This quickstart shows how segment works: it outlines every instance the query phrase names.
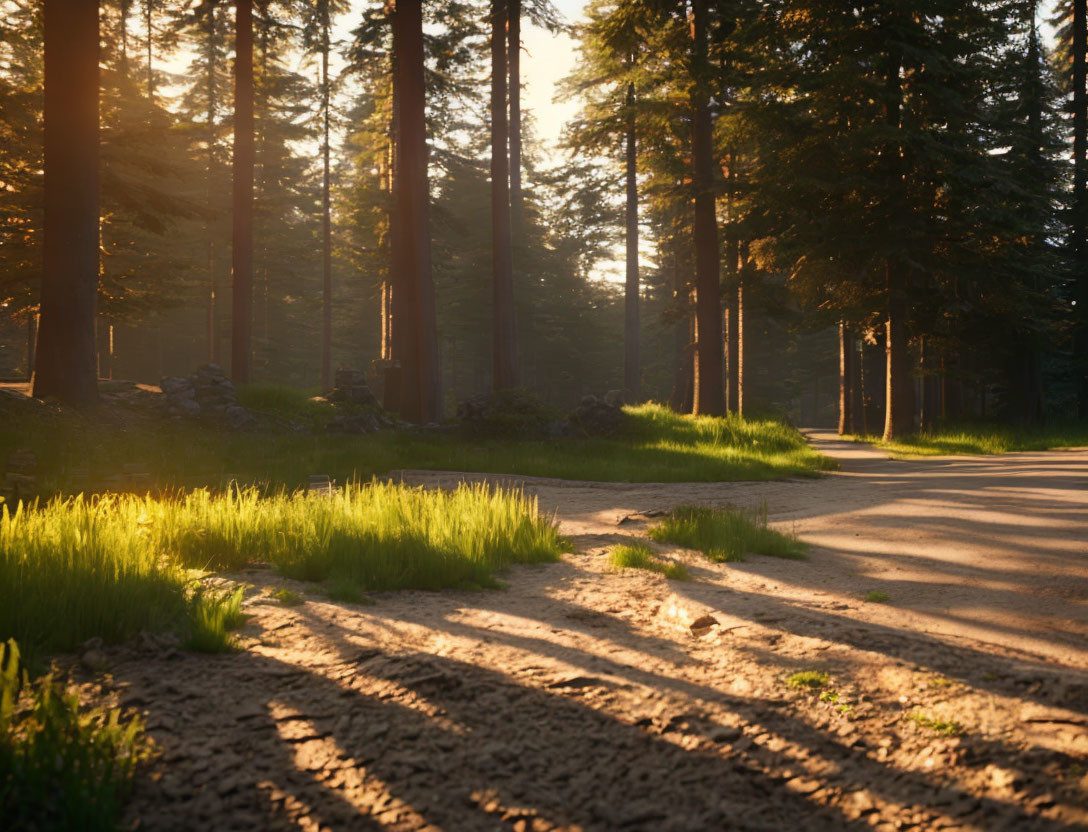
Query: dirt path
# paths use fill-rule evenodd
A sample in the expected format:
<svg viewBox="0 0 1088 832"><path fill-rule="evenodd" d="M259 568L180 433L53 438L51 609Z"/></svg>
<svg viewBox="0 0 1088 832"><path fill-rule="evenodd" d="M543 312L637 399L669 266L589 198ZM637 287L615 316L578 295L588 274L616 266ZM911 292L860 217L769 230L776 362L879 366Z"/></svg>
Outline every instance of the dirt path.
<svg viewBox="0 0 1088 832"><path fill-rule="evenodd" d="M1088 827L1088 452L1069 452L895 462L872 450L814 432L813 441L842 461L842 472L821 480L701 485L614 485L521 479L559 519L579 550L560 564L510 570L506 592L387 593L369 607L325 602L308 587L257 569L239 577L252 585L245 653L210 658L183 654L151 639L115 651L103 693L142 710L164 754L137 790L132 812L142 829L601 829L660 830L909 829L1052 830ZM765 499L773 522L814 543L807 562L752 557L744 564L713 565L688 552L658 551L687 562L694 581L671 583L653 574L608 571L606 554L613 542L642 535L646 520L637 514L686 502L757 504ZM823 692L793 690L785 679L798 670L824 671L831 679ZM309 598L301 607L284 608L266 594L285 583ZM461 475L405 472L406 479L431 485L453 484ZM959 736L944 736L910 717L959 723ZM874 588L892 596L888 605L859 600ZM689 628L704 614L714 617L712 626Z"/></svg>

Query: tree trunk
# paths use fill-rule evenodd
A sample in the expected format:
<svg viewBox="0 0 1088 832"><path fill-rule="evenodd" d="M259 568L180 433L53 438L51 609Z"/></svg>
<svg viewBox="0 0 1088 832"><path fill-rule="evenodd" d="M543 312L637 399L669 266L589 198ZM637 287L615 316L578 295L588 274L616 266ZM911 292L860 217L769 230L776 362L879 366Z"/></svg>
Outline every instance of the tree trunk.
<svg viewBox="0 0 1088 832"><path fill-rule="evenodd" d="M678 240L675 236L670 243L671 253L673 299L677 313L674 325L674 364L673 383L669 403L672 410L679 413L691 413L692 374L693 368L692 345L692 335L693 319L688 309L690 292L687 279L681 267L681 260L678 248Z"/></svg>
<svg viewBox="0 0 1088 832"><path fill-rule="evenodd" d="M727 333L726 350L728 358L725 387L726 402L729 412L740 413L739 371L740 367L739 356L739 271L740 257L739 240L736 227L734 182L735 172L735 154L730 154L727 170L727 210L729 223L726 230L726 270L727 292Z"/></svg>
<svg viewBox="0 0 1088 832"><path fill-rule="evenodd" d="M901 265L893 254L886 260L885 267L887 316L886 329L886 399L884 441L891 441L913 430L913 388L910 372L906 323L907 304L906 293L906 276ZM903 59L893 50L889 55L885 84L885 119L891 133L897 133L901 125L902 90L900 74ZM897 138L891 138L886 146L888 170L889 200L889 223L904 211L902 196L902 149Z"/></svg>
<svg viewBox="0 0 1088 832"><path fill-rule="evenodd" d="M409 309L404 306L405 292L398 289L405 283L408 266L406 262L407 251L403 241L403 230L399 217L401 174L399 166L401 128L400 124L401 92L399 42L394 38L391 55L392 89L389 160L390 167L389 194L389 271L385 299L385 334L388 340L388 363L384 371L383 395L385 409L398 413L402 405L402 352L404 345L399 329L407 325ZM387 0L387 13L395 28L397 11L395 0Z"/></svg>
<svg viewBox="0 0 1088 832"><path fill-rule="evenodd" d="M248 383L251 375L252 305L253 295L253 237L254 139L253 11L253 0L236 0L233 178L232 293L232 378L237 383Z"/></svg>
<svg viewBox="0 0 1088 832"><path fill-rule="evenodd" d="M736 379L736 414L743 417L744 409L745 387L744 383L745 365L745 323L746 319L745 304L745 279L747 274L749 259L749 247L747 243L742 243L739 248L739 262L737 276L735 304L736 312L735 318L736 330L736 367L734 371Z"/></svg>
<svg viewBox="0 0 1088 832"><path fill-rule="evenodd" d="M850 364L851 368L850 387L851 392L850 413L851 418L848 427L848 432L852 435L863 435L867 433L864 423L863 364L859 341L852 333L849 344L851 351Z"/></svg>
<svg viewBox="0 0 1088 832"><path fill-rule="evenodd" d="M491 189L493 284L493 389L497 391L518 386L519 382L515 312L513 290L507 137L507 114L506 4L505 0L491 0Z"/></svg>
<svg viewBox="0 0 1088 832"><path fill-rule="evenodd" d="M95 334L99 237L99 3L60 0L44 4L45 62L44 97L44 234L40 316L33 389L35 397L53 396L72 405L90 405L97 401Z"/></svg>
<svg viewBox="0 0 1088 832"><path fill-rule="evenodd" d="M1072 46L1073 72L1073 123L1074 139L1073 146L1074 168L1072 224L1076 305L1074 331L1074 364L1077 381L1079 419L1088 419L1088 157L1088 88L1088 0L1073 0Z"/></svg>
<svg viewBox="0 0 1088 832"><path fill-rule="evenodd" d="M508 93L509 103L509 154L510 206L512 238L520 240L523 230L523 214L521 145L522 143L520 61L521 39L520 32L521 0L507 0L508 67L509 87Z"/></svg>
<svg viewBox="0 0 1088 832"><path fill-rule="evenodd" d="M709 107L707 46L708 0L693 0L691 33L693 41L692 69L693 81L691 96L692 118L692 153L694 200L693 244L695 259L695 274L697 333L693 412L698 415L725 415L722 364L723 354L721 318L720 267L713 172L714 168L713 123Z"/></svg>
<svg viewBox="0 0 1088 832"><path fill-rule="evenodd" d="M914 399L913 383L911 378L907 331L905 322L907 306L903 293L898 268L889 262L887 266L887 285L888 311L886 323L886 373L884 441L891 441L909 433L913 430Z"/></svg>
<svg viewBox="0 0 1088 832"><path fill-rule="evenodd" d="M637 144L635 110L635 90L633 84L628 84L626 100L626 206L625 215L626 237L625 324L625 351L624 384L627 395L632 403L640 398L640 361L639 348L640 328L639 313L640 291L638 195L637 180Z"/></svg>
<svg viewBox="0 0 1088 832"><path fill-rule="evenodd" d="M865 343L863 347L862 356L865 388L864 392L865 402L865 434L873 434L877 429L881 429L885 421L886 399L886 357L880 347ZM886 337L880 327L876 334L878 341Z"/></svg>
<svg viewBox="0 0 1088 832"><path fill-rule="evenodd" d="M331 256L332 247L331 226L330 121L330 84L329 71L330 29L331 25L329 8L326 3L322 23L322 76L321 85L323 120L323 132L322 229L323 251L322 336L321 383L323 392L330 390L332 381L331 364L332 338L332 279Z"/></svg>
<svg viewBox="0 0 1088 832"><path fill-rule="evenodd" d="M393 302L402 314L396 317L393 335L400 361L400 413L405 419L419 423L440 421L442 414L441 383L437 341L435 298L431 262L431 244L428 219L429 196L425 109L424 48L421 0L398 0L393 18L394 48L396 56L398 126L395 170L396 186L395 220L401 229L399 241L400 252L394 252L393 257L403 263L399 282L394 285Z"/></svg>
<svg viewBox="0 0 1088 832"><path fill-rule="evenodd" d="M28 383L33 381L36 349L38 315L28 311L27 318L26 359L26 375Z"/></svg>
<svg viewBox="0 0 1088 832"><path fill-rule="evenodd" d="M206 125L206 188L205 198L208 217L205 221L208 278L207 287L206 334L207 343L206 360L210 363L219 363L220 357L217 321L217 289L215 275L215 247L213 194L215 177L215 123L217 112L216 60L218 53L216 41L217 36L215 8L209 8L204 11L205 16L201 22L203 31L205 55L205 90L207 98Z"/></svg>
<svg viewBox="0 0 1088 832"><path fill-rule="evenodd" d="M839 411L838 432L840 436L852 433L853 427L853 362L854 356L852 335L845 322L839 321Z"/></svg>

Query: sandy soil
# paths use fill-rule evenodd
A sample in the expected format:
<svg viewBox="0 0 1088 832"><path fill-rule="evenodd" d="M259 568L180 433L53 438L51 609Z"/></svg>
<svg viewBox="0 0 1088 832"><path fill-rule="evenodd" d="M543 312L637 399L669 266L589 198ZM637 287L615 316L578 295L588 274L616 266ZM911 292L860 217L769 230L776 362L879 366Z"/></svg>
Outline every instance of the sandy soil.
<svg viewBox="0 0 1088 832"><path fill-rule="evenodd" d="M303 585L258 568L234 577L251 585L244 653L211 657L186 654L151 636L110 652L110 673L93 684L99 696L141 710L162 754L138 785L130 820L141 829L652 830L920 829L1049 830L1088 828L1088 451L903 461L815 432L811 440L841 461L843 471L822 479L771 483L619 485L516 478L557 516L578 549L560 564L512 569L505 592L386 593L367 606L330 603ZM755 505L765 500L773 523L813 543L809 561L751 557L743 564L711 565L694 553L654 548L687 564L694 580L674 583L649 573L609 571L606 553L615 542L643 536L647 514L682 503ZM821 670L831 677L823 693L791 689L785 679L797 670ZM401 472L406 480L442 487L477 475ZM947 737L910 719L912 714L957 722L962 733ZM285 608L268 595L284 584L307 596L303 606ZM860 600L869 589L888 593L887 605Z"/></svg>

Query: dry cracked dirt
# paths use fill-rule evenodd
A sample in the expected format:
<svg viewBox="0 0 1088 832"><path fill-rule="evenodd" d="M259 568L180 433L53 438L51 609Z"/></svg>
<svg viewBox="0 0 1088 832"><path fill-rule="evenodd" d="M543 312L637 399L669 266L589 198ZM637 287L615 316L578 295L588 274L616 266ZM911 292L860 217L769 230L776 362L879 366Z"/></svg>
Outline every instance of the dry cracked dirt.
<svg viewBox="0 0 1088 832"><path fill-rule="evenodd" d="M109 651L109 671L86 684L92 696L142 711L159 753L139 779L127 822L143 830L843 830L860 829L1059 830L1088 828L1088 450L895 462L873 449L814 432L810 439L841 463L841 471L821 479L731 484L600 484L517 478L557 518L577 549L558 564L510 569L505 591L379 594L367 606L327 602L315 589L258 568L230 577L249 585L242 653L213 656L186 654L149 637ZM750 556L745 563L713 564L694 553L654 544L655 551L688 564L691 581L608 567L610 546L644 535L650 514L684 503L759 505L765 500L773 525L796 533L813 545L805 562ZM403 479L436 487L479 476L403 471ZM786 679L801 670L828 674L824 688L791 688ZM284 585L303 595L305 604L287 608L270 595ZM871 589L888 594L887 604L862 600Z"/></svg>

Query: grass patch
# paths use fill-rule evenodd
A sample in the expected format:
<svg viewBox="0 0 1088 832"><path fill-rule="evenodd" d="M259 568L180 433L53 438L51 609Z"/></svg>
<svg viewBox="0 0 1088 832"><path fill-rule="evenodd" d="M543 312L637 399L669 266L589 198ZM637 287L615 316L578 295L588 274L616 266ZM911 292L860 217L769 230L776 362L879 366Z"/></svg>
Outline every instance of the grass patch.
<svg viewBox="0 0 1088 832"><path fill-rule="evenodd" d="M394 484L350 485L331 497L293 493L264 497L254 488L219 494L201 490L168 498L128 495L53 500L41 507L0 508L0 638L14 637L29 650L48 652L69 649L96 635L109 642L122 641L142 629L173 629L192 636L201 646L215 649L240 614L241 595L193 594L193 571L237 568L252 560L272 563L283 575L303 580L351 584L360 591L413 588L434 590L467 585L498 587L492 572L514 563L554 561L568 548L551 519L540 515L536 502L520 493L467 485L451 491L432 491Z"/></svg>
<svg viewBox="0 0 1088 832"><path fill-rule="evenodd" d="M892 442L885 442L879 437L863 437L861 441L869 441L897 457L955 455L990 455L1014 452L1041 451L1063 448L1088 446L1088 424L1075 424L1030 428L988 424L954 424L928 432L906 437Z"/></svg>
<svg viewBox="0 0 1088 832"><path fill-rule="evenodd" d="M426 469L515 474L613 482L659 482L764 480L817 475L836 466L833 460L814 451L795 428L774 419L695 417L676 414L661 405L649 404L626 408L630 419L621 437L538 441L469 438L456 434L419 431L383 431L365 436L327 435L321 427L335 411L329 403L311 402L305 392L262 386L240 390L241 401L260 411L262 407L284 421L312 426L309 432L231 432L198 424L153 420L119 428L77 413L37 414L26 408L0 404L0 461L16 448L28 448L38 457L37 486L43 495L103 489L105 477L121 473L126 464L135 464L151 475L152 486L161 491L204 487L223 488L233 480L275 490L305 487L311 474L327 474L338 482L365 481L394 469Z"/></svg>
<svg viewBox="0 0 1088 832"><path fill-rule="evenodd" d="M245 621L246 617L241 610L245 587L239 587L230 592L222 593L204 591L196 593L191 600L192 608L192 618L190 632L183 645L188 649L205 653L218 653L235 651L237 647L232 631L238 629Z"/></svg>
<svg viewBox="0 0 1088 832"><path fill-rule="evenodd" d="M818 690L826 687L830 682L830 676L824 672L812 670L806 670L793 673L785 680L788 687L799 690Z"/></svg>
<svg viewBox="0 0 1088 832"><path fill-rule="evenodd" d="M804 559L807 545L793 536L776 531L767 525L767 511L765 502L759 509L710 508L697 506L682 506L675 509L663 520L648 529L649 538L659 542L666 542L701 551L710 559L717 562L743 562L745 554L752 553L791 559Z"/></svg>
<svg viewBox="0 0 1088 832"><path fill-rule="evenodd" d="M129 795L137 764L151 752L138 717L123 721L118 710L81 710L77 693L68 691L50 674L31 683L21 664L15 640L0 645L0 802L5 830L87 830L91 832L111 832L117 828L124 802Z"/></svg>
<svg viewBox="0 0 1088 832"><path fill-rule="evenodd" d="M685 565L681 563L670 563L656 557L652 550L644 544L617 545L610 551L610 564L617 569L640 569L655 572L663 575L670 580L689 580L689 575Z"/></svg>
<svg viewBox="0 0 1088 832"><path fill-rule="evenodd" d="M325 594L330 600L343 603L360 604L364 602L363 590L356 582L348 578L337 576L325 581L323 588Z"/></svg>
<svg viewBox="0 0 1088 832"><path fill-rule="evenodd" d="M290 607L299 606L304 603L304 598L297 593L285 587L283 587L271 593L271 597L278 601L284 606Z"/></svg>
<svg viewBox="0 0 1088 832"><path fill-rule="evenodd" d="M932 731L943 736L954 736L963 732L963 727L960 723L950 720L934 717L926 713L915 711L908 715L908 719L921 727Z"/></svg>
<svg viewBox="0 0 1088 832"><path fill-rule="evenodd" d="M886 603L890 601L890 595L882 591L876 590L870 590L865 594L864 599L865 601L873 603Z"/></svg>

